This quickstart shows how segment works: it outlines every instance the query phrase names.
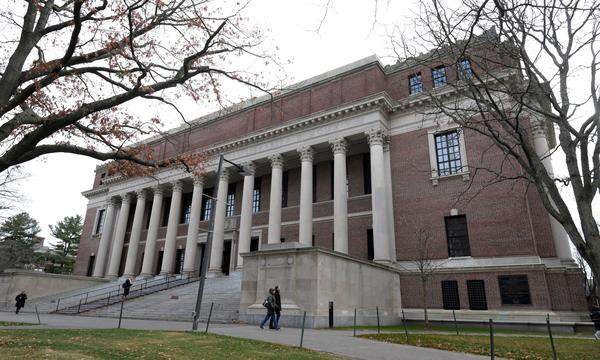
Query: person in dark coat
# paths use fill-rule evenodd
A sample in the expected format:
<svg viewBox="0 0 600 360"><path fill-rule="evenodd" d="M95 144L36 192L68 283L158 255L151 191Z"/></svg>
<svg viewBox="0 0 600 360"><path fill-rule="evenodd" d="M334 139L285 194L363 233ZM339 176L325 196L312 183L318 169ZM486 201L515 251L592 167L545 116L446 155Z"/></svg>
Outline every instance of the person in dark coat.
<svg viewBox="0 0 600 360"><path fill-rule="evenodd" d="M590 314L591 319L594 324L595 330L596 330L594 335L596 339L600 340L600 307L596 306L594 306Z"/></svg>
<svg viewBox="0 0 600 360"><path fill-rule="evenodd" d="M268 321L274 318L275 304L275 299L273 295L274 291L275 290L271 288L270 290L269 288L269 293L268 297L264 300L263 306L267 309L267 313L265 317L261 323L260 324L260 328L263 329L265 324Z"/></svg>
<svg viewBox="0 0 600 360"><path fill-rule="evenodd" d="M129 295L130 289L132 285L132 283L130 279L128 277L125 282L122 284L123 290L124 288L123 296L126 297Z"/></svg>
<svg viewBox="0 0 600 360"><path fill-rule="evenodd" d="M22 308L25 306L25 302L27 298L27 296L25 292L24 291L17 295L15 299L16 303L15 305L16 307L16 314L18 314L21 308Z"/></svg>
<svg viewBox="0 0 600 360"><path fill-rule="evenodd" d="M275 329L279 330L279 322L281 315L281 300L280 291L277 285L274 289L273 296L275 301L274 312L274 316L272 316L270 323L270 329Z"/></svg>

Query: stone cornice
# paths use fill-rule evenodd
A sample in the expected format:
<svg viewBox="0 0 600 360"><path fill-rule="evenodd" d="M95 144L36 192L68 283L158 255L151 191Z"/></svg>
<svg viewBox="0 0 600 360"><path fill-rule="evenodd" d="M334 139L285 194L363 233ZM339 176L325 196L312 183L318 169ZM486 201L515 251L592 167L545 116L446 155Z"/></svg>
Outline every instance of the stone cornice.
<svg viewBox="0 0 600 360"><path fill-rule="evenodd" d="M81 194L88 199L93 197L107 193L108 193L108 189L109 190L107 186L103 186L101 187L84 191Z"/></svg>

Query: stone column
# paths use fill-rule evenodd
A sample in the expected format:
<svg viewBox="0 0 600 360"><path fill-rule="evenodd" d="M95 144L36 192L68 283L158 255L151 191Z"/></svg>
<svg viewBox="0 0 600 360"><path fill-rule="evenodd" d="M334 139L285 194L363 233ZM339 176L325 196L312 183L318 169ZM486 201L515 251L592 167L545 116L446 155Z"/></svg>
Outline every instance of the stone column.
<svg viewBox="0 0 600 360"><path fill-rule="evenodd" d="M269 157L272 166L269 213L268 232L268 243L271 244L280 243L281 239L281 217L282 195L283 160L283 158L280 154L276 154Z"/></svg>
<svg viewBox="0 0 600 360"><path fill-rule="evenodd" d="M572 255L569 242L570 242L568 235L562 225L552 216L548 214L557 257L566 261L573 261ZM535 151L540 158L549 175L552 177L554 176L549 147L546 135L545 127L543 123L534 123L533 136ZM550 198L550 200L554 207L554 204Z"/></svg>
<svg viewBox="0 0 600 360"><path fill-rule="evenodd" d="M174 262L176 254L176 243L177 229L180 221L181 211L181 202L182 196L183 184L180 180L172 182L172 194L167 227L167 231L165 240L162 265L160 274L172 274L174 271Z"/></svg>
<svg viewBox="0 0 600 360"><path fill-rule="evenodd" d="M313 197L313 163L314 151L309 145L298 150L301 162L301 173L300 196L299 223L299 242L303 244L312 245L313 223L313 205L312 201Z"/></svg>
<svg viewBox="0 0 600 360"><path fill-rule="evenodd" d="M246 174L244 177L241 209L238 242L238 252L237 267L240 268L243 266L243 258L239 255L250 251L250 245L252 221L252 212L255 171L255 166L252 162L244 165L244 167Z"/></svg>
<svg viewBox="0 0 600 360"><path fill-rule="evenodd" d="M367 134L370 148L370 157L372 192L372 217L374 256L374 261L379 262L390 262L389 228L387 221L387 216L388 206L386 196L385 171L383 149L383 132L379 129L373 129L365 133Z"/></svg>
<svg viewBox="0 0 600 360"><path fill-rule="evenodd" d="M344 138L339 138L330 142L334 157L334 203L334 251L340 252L346 254L348 253L348 229L347 192L346 156L347 143Z"/></svg>
<svg viewBox="0 0 600 360"><path fill-rule="evenodd" d="M203 197L202 199L204 181L204 177L195 177L192 198L192 199L186 244L183 271L187 274L197 274L200 272L195 268L196 262L198 237L198 233Z"/></svg>
<svg viewBox="0 0 600 360"><path fill-rule="evenodd" d="M393 205L393 198L392 183L391 170L390 147L390 143L389 138L384 140L383 149L384 170L385 180L385 186L386 210L387 219L390 250L390 260L395 263L397 258L396 251L395 228L395 215Z"/></svg>
<svg viewBox="0 0 600 360"><path fill-rule="evenodd" d="M94 277L103 277L105 274L105 269L107 261L107 255L112 236L113 230L113 226L115 214L116 206L116 202L114 198L110 198L108 201L107 209L106 209L104 222L100 241L95 262L93 274Z"/></svg>
<svg viewBox="0 0 600 360"><path fill-rule="evenodd" d="M150 219L144 253L144 258L143 258L141 275L147 277L154 275L154 261L158 229L162 218L163 196L163 189L159 186L155 186L153 189L154 196L151 210Z"/></svg>
<svg viewBox="0 0 600 360"><path fill-rule="evenodd" d="M229 171L228 169L223 169L219 180L219 185L216 203L213 201L214 207L211 211L215 211L214 215L213 236L211 250L211 254L209 268L209 272L218 273L222 272L222 261L224 242L224 237L225 219L227 195L228 191Z"/></svg>
<svg viewBox="0 0 600 360"><path fill-rule="evenodd" d="M120 265L124 242L131 200L131 194L124 194L122 198L121 206L116 227L116 231L110 258L108 271L105 277L117 277L118 275Z"/></svg>
<svg viewBox="0 0 600 360"><path fill-rule="evenodd" d="M131 233L130 237L124 273L125 276L136 276L136 269L137 256L142 228L146 202L146 194L145 190L140 190L136 192L137 198Z"/></svg>

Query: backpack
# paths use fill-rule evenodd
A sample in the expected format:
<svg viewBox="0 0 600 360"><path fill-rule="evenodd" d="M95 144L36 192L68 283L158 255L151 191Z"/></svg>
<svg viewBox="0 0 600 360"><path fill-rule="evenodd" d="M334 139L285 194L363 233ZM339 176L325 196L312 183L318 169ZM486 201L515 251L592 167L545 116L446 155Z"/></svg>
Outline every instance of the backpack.
<svg viewBox="0 0 600 360"><path fill-rule="evenodd" d="M263 303L262 305L266 308L269 309L271 309L273 306L269 298L266 298Z"/></svg>

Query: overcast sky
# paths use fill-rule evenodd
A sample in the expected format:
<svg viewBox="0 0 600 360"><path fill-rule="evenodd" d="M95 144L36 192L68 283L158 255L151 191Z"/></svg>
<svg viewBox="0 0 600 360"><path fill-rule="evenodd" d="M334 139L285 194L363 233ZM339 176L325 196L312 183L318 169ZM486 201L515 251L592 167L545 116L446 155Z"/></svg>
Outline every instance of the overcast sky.
<svg viewBox="0 0 600 360"><path fill-rule="evenodd" d="M411 16L407 9L415 8L416 1L393 1L379 5L377 20L379 24L374 24L374 1L333 1L318 32L316 30L325 14L326 0L302 0L294 1L256 0L246 12L249 18L269 30L269 36L277 47L278 56L283 59L291 59L291 64L284 66L290 82L302 80L376 53L386 63L393 62L386 35L386 28L382 25L394 22L401 25ZM22 169L30 176L20 182L19 189L25 198L18 206L18 210L28 212L39 221L42 228L42 234L47 240L46 244L53 241L50 236L48 226L68 215L85 214L87 200L81 195L82 191L91 188L94 168L99 162L85 157L63 154L58 154L27 163ZM193 118L215 110L205 104L189 103L184 110L187 115ZM177 115L168 110L160 112L170 117L162 120L175 124L178 120ZM147 102L142 107L137 102L132 110L136 112L146 108ZM159 104L152 108L155 112Z"/></svg>

